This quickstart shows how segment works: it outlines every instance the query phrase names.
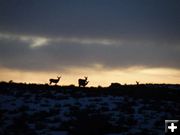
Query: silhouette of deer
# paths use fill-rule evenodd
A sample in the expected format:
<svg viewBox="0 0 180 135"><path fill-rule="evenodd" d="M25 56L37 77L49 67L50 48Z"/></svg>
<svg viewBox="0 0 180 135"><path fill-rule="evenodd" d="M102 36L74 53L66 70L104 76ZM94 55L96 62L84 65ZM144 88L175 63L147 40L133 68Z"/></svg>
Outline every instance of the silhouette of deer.
<svg viewBox="0 0 180 135"><path fill-rule="evenodd" d="M78 80L79 86L79 87L83 86L84 87L90 82L88 81L87 80L88 77L83 77L86 79L80 79Z"/></svg>
<svg viewBox="0 0 180 135"><path fill-rule="evenodd" d="M139 85L139 81L136 81L136 85Z"/></svg>
<svg viewBox="0 0 180 135"><path fill-rule="evenodd" d="M55 83L56 86L59 81L61 77L62 76L59 77L57 76L58 79L49 79L50 84L53 83Z"/></svg>

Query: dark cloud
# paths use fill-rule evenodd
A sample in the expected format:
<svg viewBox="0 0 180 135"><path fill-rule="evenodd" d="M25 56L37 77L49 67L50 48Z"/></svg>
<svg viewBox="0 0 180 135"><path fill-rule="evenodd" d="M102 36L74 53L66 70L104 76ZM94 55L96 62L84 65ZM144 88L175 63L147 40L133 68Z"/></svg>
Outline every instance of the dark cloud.
<svg viewBox="0 0 180 135"><path fill-rule="evenodd" d="M169 46L143 45L134 45L130 44L122 45L101 45L95 44L89 45L70 43L62 43L52 42L45 46L35 48L31 48L30 45L17 41L5 41L1 40L0 61L0 66L5 67L26 70L55 70L60 69L58 70L63 70L67 69L71 67L92 67L96 64L101 64L105 68L124 68L136 66L161 67L180 68L179 60L180 56L180 48L173 48Z"/></svg>
<svg viewBox="0 0 180 135"><path fill-rule="evenodd" d="M151 0L147 1L141 0L124 0L118 1L104 0L95 1L97 0L80 0L76 1L58 0L33 0L29 1L19 0L2 0L0 3L0 34L35 36L46 37L52 39L47 45L31 49L30 42L24 42L18 38L13 39L0 37L0 66L4 67L28 70L45 70L66 69L67 67L80 66L92 66L95 64L100 64L107 68L121 68L135 66L162 67L167 67L180 68L179 60L180 62L180 15L180 0ZM60 42L53 40L60 37L70 38L75 37L79 39L89 38L90 39L108 39L116 41L119 40L124 42L120 43L115 43L107 45L103 45L100 43L84 43L79 41L77 42Z"/></svg>
<svg viewBox="0 0 180 135"><path fill-rule="evenodd" d="M116 1L106 0L94 1L96 0L89 1L79 0L75 1L57 0L30 0L32 1L15 0L13 1L5 0L1 1L0 8L0 31L7 32L12 32L22 34L38 35L49 36L73 36L75 35L79 37L85 36L86 37L104 37L134 39L166 40L178 40L180 33L180 19L179 15L180 11L180 1L176 0L152 0L148 1L140 0L126 0Z"/></svg>

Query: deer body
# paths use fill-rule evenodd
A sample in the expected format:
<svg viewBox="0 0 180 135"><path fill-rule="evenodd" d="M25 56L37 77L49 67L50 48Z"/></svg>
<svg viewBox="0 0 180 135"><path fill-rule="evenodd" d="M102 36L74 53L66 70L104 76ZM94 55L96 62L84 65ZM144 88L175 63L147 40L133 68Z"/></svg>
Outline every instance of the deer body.
<svg viewBox="0 0 180 135"><path fill-rule="evenodd" d="M87 77L84 78L86 79L80 79L78 80L79 86L79 87L83 86L84 88L88 83L90 81L87 81Z"/></svg>
<svg viewBox="0 0 180 135"><path fill-rule="evenodd" d="M57 76L58 79L49 79L50 84L53 83L55 83L55 85L58 83L61 77L59 77Z"/></svg>

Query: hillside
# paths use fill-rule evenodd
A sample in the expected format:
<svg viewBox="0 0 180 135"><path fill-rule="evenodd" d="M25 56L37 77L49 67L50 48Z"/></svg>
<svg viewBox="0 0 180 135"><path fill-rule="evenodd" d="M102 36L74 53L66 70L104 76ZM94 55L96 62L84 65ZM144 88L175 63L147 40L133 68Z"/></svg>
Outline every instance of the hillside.
<svg viewBox="0 0 180 135"><path fill-rule="evenodd" d="M97 88L93 87L81 88L73 86L53 86L38 84L8 83L2 81L0 84L0 134L3 135L77 135L137 135L141 134L152 135L159 135L164 134L164 119L180 119L180 85L155 84L139 85L112 85L106 88L100 87Z"/></svg>

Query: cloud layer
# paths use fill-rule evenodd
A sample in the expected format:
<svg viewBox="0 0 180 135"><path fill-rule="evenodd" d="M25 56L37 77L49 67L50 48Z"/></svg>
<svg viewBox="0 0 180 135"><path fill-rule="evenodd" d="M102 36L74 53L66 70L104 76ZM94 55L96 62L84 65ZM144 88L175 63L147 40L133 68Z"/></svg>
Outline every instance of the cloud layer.
<svg viewBox="0 0 180 135"><path fill-rule="evenodd" d="M151 67L167 67L179 69L180 67L180 19L179 15L180 11L180 1L176 0L171 1L167 0L154 0L148 1L140 0L136 1L132 0L128 1L124 0L118 1L102 0L104 1L81 1L51 0L27 1L15 0L13 1L5 0L0 2L0 65L1 67L25 70L64 70L73 67L95 67L98 65L103 68L107 68L112 69L134 67L138 66Z"/></svg>
<svg viewBox="0 0 180 135"><path fill-rule="evenodd" d="M179 60L180 56L180 49L178 45L171 46L166 44L160 45L155 43L151 43L141 42L136 43L125 41L118 41L110 42L98 39L92 40L94 39L78 39L74 40L66 38L65 39L61 38L61 40L57 39L48 39L41 37L16 36L16 38L12 36L5 36L9 38L1 38L0 63L2 67L12 68L26 70L42 70L61 69L61 70L72 67L94 67L98 65L105 68L125 68L137 66L159 67L163 67L180 68ZM45 42L40 42L39 46L34 46L35 43L41 40ZM24 41L23 37L26 39Z"/></svg>

